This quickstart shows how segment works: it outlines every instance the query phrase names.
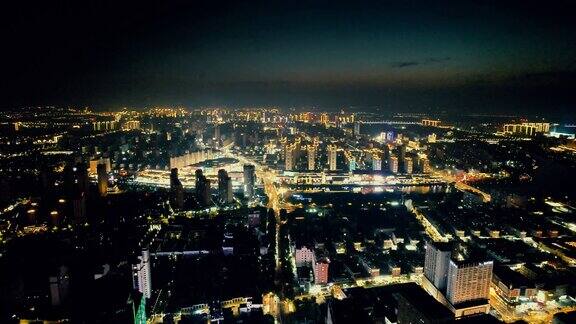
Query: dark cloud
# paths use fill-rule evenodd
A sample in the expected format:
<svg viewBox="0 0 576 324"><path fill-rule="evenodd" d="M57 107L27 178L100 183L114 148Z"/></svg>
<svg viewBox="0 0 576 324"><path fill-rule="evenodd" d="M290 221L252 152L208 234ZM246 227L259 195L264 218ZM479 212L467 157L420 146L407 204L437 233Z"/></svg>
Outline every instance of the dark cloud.
<svg viewBox="0 0 576 324"><path fill-rule="evenodd" d="M401 62L395 62L391 64L391 67L396 68L403 68L407 67L416 66L421 64L421 62L415 61L403 61Z"/></svg>
<svg viewBox="0 0 576 324"><path fill-rule="evenodd" d="M431 57L429 58L428 58L423 62L428 63L441 63L449 61L453 60L452 59L451 57Z"/></svg>
<svg viewBox="0 0 576 324"><path fill-rule="evenodd" d="M434 64L447 62L453 59L450 57L430 57L423 60L417 61L416 60L408 61L393 62L390 67L397 68L403 68L417 66Z"/></svg>

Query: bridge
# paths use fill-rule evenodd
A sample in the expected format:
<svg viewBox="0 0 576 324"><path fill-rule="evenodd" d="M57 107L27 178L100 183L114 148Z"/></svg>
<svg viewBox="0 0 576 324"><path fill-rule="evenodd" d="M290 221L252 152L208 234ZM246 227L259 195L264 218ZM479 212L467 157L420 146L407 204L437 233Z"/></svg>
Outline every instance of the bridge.
<svg viewBox="0 0 576 324"><path fill-rule="evenodd" d="M456 188L462 191L465 191L473 193L479 195L484 203L487 203L491 201L491 195L487 193L469 185L463 182L456 182L455 185Z"/></svg>

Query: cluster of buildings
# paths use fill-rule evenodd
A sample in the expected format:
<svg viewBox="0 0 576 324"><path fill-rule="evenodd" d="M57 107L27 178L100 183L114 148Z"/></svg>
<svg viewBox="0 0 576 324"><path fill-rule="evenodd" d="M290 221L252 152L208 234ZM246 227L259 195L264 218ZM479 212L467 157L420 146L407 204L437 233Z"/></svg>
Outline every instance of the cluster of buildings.
<svg viewBox="0 0 576 324"><path fill-rule="evenodd" d="M295 262L298 280L301 284L308 284L312 282L317 285L323 285L328 283L329 260L322 251L314 248L309 248L304 245L298 246L294 245L292 248L294 255Z"/></svg>
<svg viewBox="0 0 576 324"><path fill-rule="evenodd" d="M452 244L447 243L427 242L424 268L423 287L440 302L451 310L457 318L481 313L485 314L489 312L490 308L489 301L489 291L492 278L493 262L484 260L459 260L453 256L454 252Z"/></svg>
<svg viewBox="0 0 576 324"><path fill-rule="evenodd" d="M546 134L550 132L550 123L542 122L524 122L516 124L505 124L503 127L503 133L506 134L526 136L534 136L538 134Z"/></svg>

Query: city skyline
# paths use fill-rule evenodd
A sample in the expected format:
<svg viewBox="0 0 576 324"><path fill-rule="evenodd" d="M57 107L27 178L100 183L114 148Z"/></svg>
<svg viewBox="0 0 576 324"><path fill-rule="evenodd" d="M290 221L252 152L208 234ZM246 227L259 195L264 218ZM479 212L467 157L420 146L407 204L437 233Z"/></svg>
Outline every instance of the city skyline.
<svg viewBox="0 0 576 324"><path fill-rule="evenodd" d="M381 0L343 1L191 1L33 0L8 3L0 12L2 49L0 60L0 323L133 323L137 324L240 323L270 324L429 323L576 323L576 72L576 3L572 0L531 1Z"/></svg>

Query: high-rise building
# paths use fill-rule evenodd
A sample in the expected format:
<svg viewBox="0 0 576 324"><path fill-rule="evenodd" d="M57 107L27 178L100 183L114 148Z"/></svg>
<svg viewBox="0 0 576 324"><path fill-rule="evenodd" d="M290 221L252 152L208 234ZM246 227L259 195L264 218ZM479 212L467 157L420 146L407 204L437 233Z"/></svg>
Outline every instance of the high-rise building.
<svg viewBox="0 0 576 324"><path fill-rule="evenodd" d="M313 171L311 170L315 170L315 166L316 158L317 147L316 143L312 143L314 144L309 144L307 148L307 154L308 154L307 158L308 162L308 170Z"/></svg>
<svg viewBox="0 0 576 324"><path fill-rule="evenodd" d="M211 197L210 194L211 187L210 182L203 174L202 169L197 169L195 172L196 179L195 182L195 187L196 195L201 205L206 206L210 204Z"/></svg>
<svg viewBox="0 0 576 324"><path fill-rule="evenodd" d="M328 279L329 261L327 258L319 258L319 259L315 261L313 265L314 277L314 283L318 285L323 285L328 283Z"/></svg>
<svg viewBox="0 0 576 324"><path fill-rule="evenodd" d="M214 139L217 143L218 142L221 140L221 134L220 125L218 124L216 124L214 128Z"/></svg>
<svg viewBox="0 0 576 324"><path fill-rule="evenodd" d="M389 168L390 172L394 174L398 173L398 159L396 156L392 155L391 155L389 159Z"/></svg>
<svg viewBox="0 0 576 324"><path fill-rule="evenodd" d="M151 284L151 274L150 255L148 250L144 249L141 254L138 258L138 262L132 265L133 283L133 288L137 290L142 293L144 297L149 299L151 296L152 287Z"/></svg>
<svg viewBox="0 0 576 324"><path fill-rule="evenodd" d="M373 171L381 171L382 169L382 160L378 154L374 154L372 160L372 167Z"/></svg>
<svg viewBox="0 0 576 324"><path fill-rule="evenodd" d="M359 122L355 122L354 125L354 134L355 136L359 136L360 134L360 126L361 126Z"/></svg>
<svg viewBox="0 0 576 324"><path fill-rule="evenodd" d="M489 312L490 306L488 302L490 284L492 279L492 275L493 261L464 261L456 260L451 257L452 253L452 249L449 243L427 242L426 250L424 276L422 283L422 287L432 295L437 300L446 306L454 313L456 318L478 314L484 314Z"/></svg>
<svg viewBox="0 0 576 324"><path fill-rule="evenodd" d="M487 301L489 297L489 290L492 277L493 261L479 262L459 261L451 260L449 264L448 271L446 297L452 305L457 305L465 302L474 301Z"/></svg>
<svg viewBox="0 0 576 324"><path fill-rule="evenodd" d="M320 117L320 123L324 125L325 127L329 127L328 126L330 122L329 119L329 115L326 113L322 113Z"/></svg>
<svg viewBox="0 0 576 324"><path fill-rule="evenodd" d="M246 198L250 199L254 198L255 192L255 180L256 182L255 166L250 164L245 164L243 168L244 188L244 194Z"/></svg>
<svg viewBox="0 0 576 324"><path fill-rule="evenodd" d="M423 173L430 173L431 171L430 163L428 159L425 157L424 157L420 159L420 165L422 174Z"/></svg>
<svg viewBox="0 0 576 324"><path fill-rule="evenodd" d="M65 185L68 202L68 210L71 211L73 221L77 224L82 224L86 222L86 203L89 191L89 183L88 170L85 163L79 162L73 166L67 165L65 168ZM60 222L60 217L58 213L54 214L52 219L55 224ZM44 187L49 187L47 183ZM106 180L106 188L107 186L107 177ZM48 178L44 180L48 181Z"/></svg>
<svg viewBox="0 0 576 324"><path fill-rule="evenodd" d="M106 164L98 164L97 167L97 171L98 191L100 196L103 197L107 195L108 189L108 174L106 171Z"/></svg>
<svg viewBox="0 0 576 324"><path fill-rule="evenodd" d="M287 142L285 149L285 169L286 171L290 171L294 170L295 164L295 149L296 149L295 145L288 143Z"/></svg>
<svg viewBox="0 0 576 324"><path fill-rule="evenodd" d="M337 170L337 147L334 145L328 145L328 159L329 169L330 171L334 171Z"/></svg>
<svg viewBox="0 0 576 324"><path fill-rule="evenodd" d="M178 176L178 169L172 167L170 177L170 199L172 204L174 208L178 209L182 209L184 205L184 193L183 186Z"/></svg>
<svg viewBox="0 0 576 324"><path fill-rule="evenodd" d="M413 172L413 161L411 157L406 157L404 160L404 169L405 173L410 174L414 173Z"/></svg>
<svg viewBox="0 0 576 324"><path fill-rule="evenodd" d="M233 202L233 194L232 181L230 176L229 178L227 171L221 168L218 172L218 193L220 202L226 204Z"/></svg>
<svg viewBox="0 0 576 324"><path fill-rule="evenodd" d="M447 285L448 269L452 253L452 245L448 243L438 242L432 242L428 241L426 244L426 248L424 270L424 274L433 285L440 291L445 291Z"/></svg>

